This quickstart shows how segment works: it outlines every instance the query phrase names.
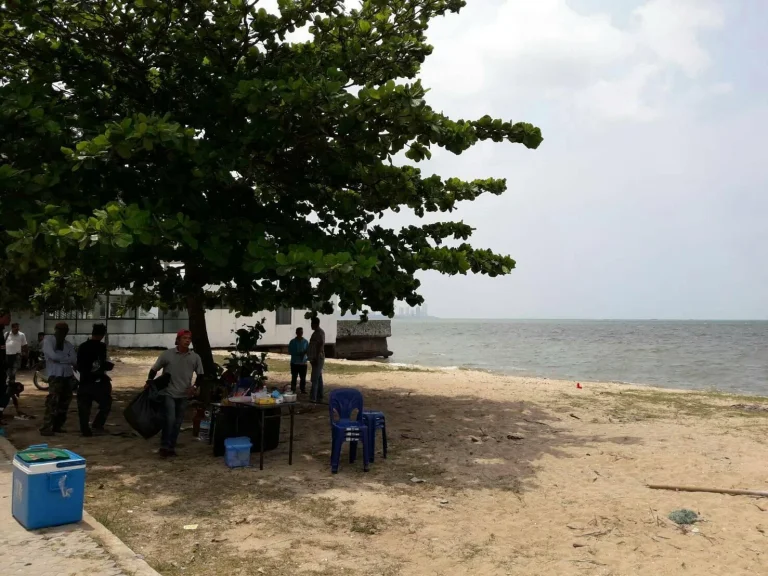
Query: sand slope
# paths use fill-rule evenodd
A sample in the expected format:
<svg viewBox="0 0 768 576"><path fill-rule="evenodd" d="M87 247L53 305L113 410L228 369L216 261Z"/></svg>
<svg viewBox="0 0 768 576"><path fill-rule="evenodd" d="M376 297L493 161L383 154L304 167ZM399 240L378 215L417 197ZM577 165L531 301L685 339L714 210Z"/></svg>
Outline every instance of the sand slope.
<svg viewBox="0 0 768 576"><path fill-rule="evenodd" d="M81 439L76 433L60 436L57 442L87 457L89 465L87 509L163 573L192 575L229 574L514 575L768 574L768 499L653 491L644 487L647 482L768 490L768 414L730 407L763 400L673 392L608 384L586 384L578 391L575 383L506 377L467 371L379 371L342 376L328 374L327 385L360 387L368 406L386 412L390 439L389 459L381 460L381 444L370 474L344 460L339 475L330 475L327 407L308 407L297 417L295 465L287 466L287 442L267 456L266 469L229 470L186 431L178 460L160 462L153 452L157 443L129 437ZM150 362L135 358L118 366L115 383L117 397L124 402L134 394ZM671 510L686 507L699 512L704 521L685 531L665 519ZM39 442L32 422L12 422L7 431L17 446ZM43 395L35 392L22 396L23 407L41 415ZM116 403L112 431L128 430ZM273 373L273 382L285 381L287 376ZM188 524L198 524L198 530L183 530Z"/></svg>

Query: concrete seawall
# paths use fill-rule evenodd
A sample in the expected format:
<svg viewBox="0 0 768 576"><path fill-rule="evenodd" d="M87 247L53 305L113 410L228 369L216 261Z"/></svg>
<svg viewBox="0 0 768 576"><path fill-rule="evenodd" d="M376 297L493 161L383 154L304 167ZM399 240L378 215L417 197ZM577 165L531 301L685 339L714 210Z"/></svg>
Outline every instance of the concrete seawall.
<svg viewBox="0 0 768 576"><path fill-rule="evenodd" d="M337 320L337 334L335 350L335 357L352 360L362 360L382 357L386 358L392 355L387 346L387 338L391 336L391 320L370 320L364 323L357 320Z"/></svg>

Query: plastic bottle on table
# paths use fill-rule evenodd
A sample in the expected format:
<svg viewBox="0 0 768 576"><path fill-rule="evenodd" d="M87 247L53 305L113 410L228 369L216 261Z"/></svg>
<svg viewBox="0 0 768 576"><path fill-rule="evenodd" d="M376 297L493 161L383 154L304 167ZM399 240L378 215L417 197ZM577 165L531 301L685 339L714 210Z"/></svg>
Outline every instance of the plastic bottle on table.
<svg viewBox="0 0 768 576"><path fill-rule="evenodd" d="M206 411L203 418L200 423L199 440L208 443L210 440L211 412Z"/></svg>

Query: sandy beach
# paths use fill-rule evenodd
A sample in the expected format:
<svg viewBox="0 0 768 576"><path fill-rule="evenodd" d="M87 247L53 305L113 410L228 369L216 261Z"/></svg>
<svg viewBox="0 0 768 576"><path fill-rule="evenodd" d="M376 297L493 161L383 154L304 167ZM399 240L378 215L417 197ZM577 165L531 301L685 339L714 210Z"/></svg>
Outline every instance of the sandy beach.
<svg viewBox="0 0 768 576"><path fill-rule="evenodd" d="M110 421L111 437L80 438L73 401L67 433L50 439L88 458L87 509L163 575L420 575L725 575L768 574L768 498L649 490L646 483L768 490L768 413L754 408L766 404L766 399L664 390L614 384L583 383L511 377L459 370L394 370L370 364L328 364L326 387L353 386L363 391L367 408L386 412L389 437L389 458L381 459L381 443L370 472L363 474L361 460L350 466L344 453L339 475L330 475L328 417L326 406L304 406L297 417L294 466L287 465L287 426L284 422L280 447L266 455L265 469L229 469L188 431L182 432L178 459L161 462L156 455L157 439L146 441L130 434L121 411L142 383L151 360L142 354L124 357L115 370L115 403ZM45 394L34 389L25 372L21 407L37 419L10 422L6 432L17 448L42 441L37 432ZM676 526L666 516L679 507L695 510L702 520L688 529ZM288 382L284 361L274 361L271 384Z"/></svg>

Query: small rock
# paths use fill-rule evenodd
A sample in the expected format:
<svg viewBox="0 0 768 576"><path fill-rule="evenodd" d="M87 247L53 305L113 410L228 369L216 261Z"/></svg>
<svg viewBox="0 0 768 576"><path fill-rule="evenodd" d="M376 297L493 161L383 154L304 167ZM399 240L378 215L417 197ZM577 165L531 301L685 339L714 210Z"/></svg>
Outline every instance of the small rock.
<svg viewBox="0 0 768 576"><path fill-rule="evenodd" d="M691 530L692 533L697 534L700 532L700 529L695 527Z"/></svg>
<svg viewBox="0 0 768 576"><path fill-rule="evenodd" d="M510 440L524 440L525 436L521 434L514 433L510 433L505 437Z"/></svg>
<svg viewBox="0 0 768 576"><path fill-rule="evenodd" d="M141 554L135 554L135 556L137 559L144 560L144 556Z"/></svg>
<svg viewBox="0 0 768 576"><path fill-rule="evenodd" d="M449 504L449 501L446 499L438 499L438 503L441 505L445 505Z"/></svg>
<svg viewBox="0 0 768 576"><path fill-rule="evenodd" d="M418 478L414 476L409 480L413 483L425 483L425 480Z"/></svg>
<svg viewBox="0 0 768 576"><path fill-rule="evenodd" d="M226 537L216 537L212 539L211 542L215 543L219 543L224 542L228 540Z"/></svg>
<svg viewBox="0 0 768 576"><path fill-rule="evenodd" d="M469 436L470 441L474 443L481 443L482 441L481 439L475 436Z"/></svg>
<svg viewBox="0 0 768 576"><path fill-rule="evenodd" d="M571 545L575 548L587 547L587 544L575 542Z"/></svg>
<svg viewBox="0 0 768 576"><path fill-rule="evenodd" d="M249 524L250 524L256 521L257 519L258 518L254 515L250 515L245 518L245 522Z"/></svg>
<svg viewBox="0 0 768 576"><path fill-rule="evenodd" d="M189 525L184 525L183 528L185 530L197 530L198 526L198 524L191 524Z"/></svg>

